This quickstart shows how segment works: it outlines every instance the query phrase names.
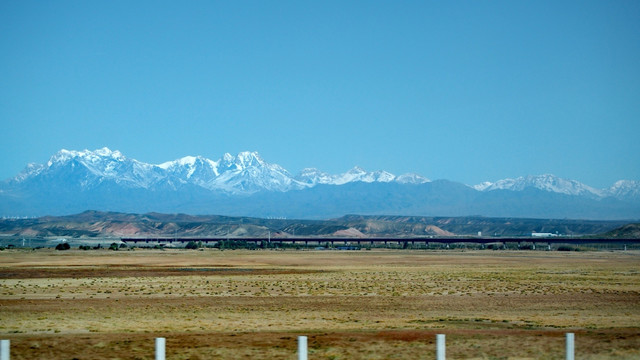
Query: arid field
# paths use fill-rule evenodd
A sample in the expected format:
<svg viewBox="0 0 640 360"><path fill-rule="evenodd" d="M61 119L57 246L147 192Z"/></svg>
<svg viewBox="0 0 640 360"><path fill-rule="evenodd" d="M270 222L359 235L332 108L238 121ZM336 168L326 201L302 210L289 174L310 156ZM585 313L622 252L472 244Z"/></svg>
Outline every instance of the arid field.
<svg viewBox="0 0 640 360"><path fill-rule="evenodd" d="M154 337L167 337L167 359L296 359L296 336L309 336L309 359L435 359L435 333L447 334L447 357L453 359L564 359L564 333L576 333L576 359L640 359L640 252L472 251L428 251L408 250L336 251L208 250L59 251L41 250L7 250L0 252L0 338L11 340L11 359L153 359Z"/></svg>

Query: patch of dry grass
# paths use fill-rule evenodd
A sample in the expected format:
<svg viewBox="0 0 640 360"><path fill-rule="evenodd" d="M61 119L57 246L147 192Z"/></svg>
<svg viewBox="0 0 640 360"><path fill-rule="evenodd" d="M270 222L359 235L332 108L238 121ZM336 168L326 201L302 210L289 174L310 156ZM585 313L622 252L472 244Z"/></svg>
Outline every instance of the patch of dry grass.
<svg viewBox="0 0 640 360"><path fill-rule="evenodd" d="M169 358L293 358L296 334L310 334L310 358L417 358L432 357L435 332L447 333L447 353L453 358L559 358L563 350L563 334L567 331L577 332L577 351L581 358L637 358L640 354L640 253L589 252L585 253L471 251L467 252L379 251L342 252L302 251L171 251L96 252L10 251L0 252L0 334L12 340L12 358L70 358L74 358L71 346L63 346L57 338L91 349L95 358L102 358L108 348L128 359L127 352L150 358L154 336L167 335ZM206 338L218 338L214 344Z"/></svg>

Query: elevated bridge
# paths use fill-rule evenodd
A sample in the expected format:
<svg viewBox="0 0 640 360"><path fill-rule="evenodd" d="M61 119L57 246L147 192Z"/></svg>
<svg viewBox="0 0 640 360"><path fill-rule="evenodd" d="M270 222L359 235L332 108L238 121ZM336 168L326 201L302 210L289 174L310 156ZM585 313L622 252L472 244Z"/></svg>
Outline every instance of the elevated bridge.
<svg viewBox="0 0 640 360"><path fill-rule="evenodd" d="M625 245L640 244L640 239L623 239L564 237L559 236L555 237L341 237L297 236L295 237L187 237L126 237L120 238L124 243L137 245L152 244L176 244L192 242L200 242L206 245L215 245L221 242L253 243L257 246L261 246L266 243L271 244L296 244L308 246L313 245L321 246L329 244L333 246L338 245L357 245L361 246L374 245L387 245L391 244L403 246L408 245L418 245L443 244L447 245L468 243L485 245L514 243L519 244L543 244L547 245L556 244L581 245L592 244L608 244Z"/></svg>

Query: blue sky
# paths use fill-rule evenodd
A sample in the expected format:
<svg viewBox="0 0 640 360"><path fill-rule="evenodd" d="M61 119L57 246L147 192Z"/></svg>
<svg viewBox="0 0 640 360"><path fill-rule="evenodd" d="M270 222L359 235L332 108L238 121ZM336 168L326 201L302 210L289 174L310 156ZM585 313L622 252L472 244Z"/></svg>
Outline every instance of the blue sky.
<svg viewBox="0 0 640 360"><path fill-rule="evenodd" d="M29 162L43 163L61 148L80 150L108 147L145 162L158 163L189 155L201 155L217 160L224 152L257 151L269 162L278 163L294 173L308 166L332 173L341 173L356 165L372 171L382 169L395 173L415 172L432 179L444 178L470 184L532 174L550 173L598 187L610 186L617 179L640 180L640 1L194 1L115 1L4 1L0 3L0 179L14 176Z"/></svg>

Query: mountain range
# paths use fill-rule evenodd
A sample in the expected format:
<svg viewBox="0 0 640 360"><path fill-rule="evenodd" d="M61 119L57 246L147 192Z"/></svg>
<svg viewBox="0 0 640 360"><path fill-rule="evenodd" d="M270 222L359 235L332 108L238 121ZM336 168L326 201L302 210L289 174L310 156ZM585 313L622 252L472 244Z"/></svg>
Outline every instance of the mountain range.
<svg viewBox="0 0 640 360"><path fill-rule="evenodd" d="M640 181L621 180L604 189L597 189L573 180L564 179L551 175L533 175L472 185L467 185L447 180L430 180L418 174L395 175L385 171L370 172L358 167L341 174L330 174L308 167L295 176L279 165L267 162L256 152L242 152L234 156L227 153L216 161L200 156L189 156L159 164L150 164L128 158L118 151L103 148L93 151L76 151L62 150L52 156L46 164L28 164L22 172L0 184L0 216L11 217L73 214L87 210L115 211L145 213L155 211L159 212L293 218L327 218L353 214L383 215L458 216L475 215L501 217L598 219L640 219Z"/></svg>

